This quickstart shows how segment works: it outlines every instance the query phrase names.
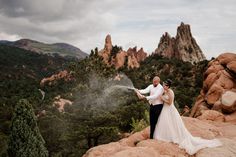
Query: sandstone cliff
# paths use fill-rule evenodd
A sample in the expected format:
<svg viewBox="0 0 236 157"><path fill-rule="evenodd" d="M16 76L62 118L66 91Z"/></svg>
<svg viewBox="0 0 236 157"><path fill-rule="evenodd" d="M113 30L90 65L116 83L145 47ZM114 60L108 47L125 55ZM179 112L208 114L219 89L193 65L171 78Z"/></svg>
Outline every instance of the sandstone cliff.
<svg viewBox="0 0 236 157"><path fill-rule="evenodd" d="M102 145L92 148L85 153L82 157L189 157L189 156L184 149L179 148L177 144L162 141L158 140L149 139L149 128L147 128L142 131L135 133L126 138L119 140L121 141L114 142L107 144ZM218 157L229 157L236 156L236 151L235 153L236 145L236 126L230 123L219 122L213 121L199 120L195 118L183 117L183 120L187 128L193 136L201 137L206 139L219 138L223 145L219 147L213 148L206 148L201 150L197 152L194 156L199 157L207 157L211 156Z"/></svg>
<svg viewBox="0 0 236 157"><path fill-rule="evenodd" d="M204 74L204 80L202 89L193 108L192 109L191 116L196 117L204 118L205 119L215 115L212 110L219 112L223 114L218 114L219 117L224 117L224 120L233 122L236 124L236 53L224 53L219 56L208 64L208 68Z"/></svg>
<svg viewBox="0 0 236 157"><path fill-rule="evenodd" d="M188 61L192 63L201 61L205 59L205 57L203 53L198 45L196 41L193 37L190 29L190 25L182 23L181 24L177 29L177 32L176 37L172 37L166 32L160 39L160 41L157 48L154 53L156 53L162 56L169 58L176 58L184 61Z"/></svg>
<svg viewBox="0 0 236 157"><path fill-rule="evenodd" d="M56 74L53 74L52 76L45 78L44 78L40 81L40 85L41 87L47 85L52 86L50 85L54 85L58 82L56 81L63 80L66 82L70 81L74 81L75 79L67 70L63 70Z"/></svg>
<svg viewBox="0 0 236 157"><path fill-rule="evenodd" d="M128 68L137 68L140 66L140 62L144 60L147 56L147 54L148 53L144 52L143 48L140 48L138 51L137 48L138 47L130 48L126 51L125 51L120 48L116 46L115 47L112 45L111 36L109 35L107 35L105 39L105 44L104 49L100 50L98 54L98 55L102 57L104 62L109 66L114 65L116 69L120 68L124 66L128 66Z"/></svg>

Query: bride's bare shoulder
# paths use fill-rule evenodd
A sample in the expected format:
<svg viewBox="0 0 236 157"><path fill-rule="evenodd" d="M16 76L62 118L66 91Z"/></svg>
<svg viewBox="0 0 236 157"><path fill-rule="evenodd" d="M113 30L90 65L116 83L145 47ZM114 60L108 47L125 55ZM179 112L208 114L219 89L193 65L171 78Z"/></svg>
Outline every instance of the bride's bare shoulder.
<svg viewBox="0 0 236 157"><path fill-rule="evenodd" d="M174 95L174 91L171 89L169 89L171 95Z"/></svg>

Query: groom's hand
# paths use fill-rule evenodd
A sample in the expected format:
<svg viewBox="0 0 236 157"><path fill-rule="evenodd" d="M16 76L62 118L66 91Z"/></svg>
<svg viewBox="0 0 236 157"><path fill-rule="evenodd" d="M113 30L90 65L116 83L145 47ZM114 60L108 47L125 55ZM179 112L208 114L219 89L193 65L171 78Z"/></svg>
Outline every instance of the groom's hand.
<svg viewBox="0 0 236 157"><path fill-rule="evenodd" d="M135 91L137 95L141 95L140 94L139 90L135 88L134 91Z"/></svg>
<svg viewBox="0 0 236 157"><path fill-rule="evenodd" d="M141 95L141 99L145 100L147 98L143 95Z"/></svg>
<svg viewBox="0 0 236 157"><path fill-rule="evenodd" d="M134 89L139 99L145 100L147 98L145 96L141 94L137 88Z"/></svg>

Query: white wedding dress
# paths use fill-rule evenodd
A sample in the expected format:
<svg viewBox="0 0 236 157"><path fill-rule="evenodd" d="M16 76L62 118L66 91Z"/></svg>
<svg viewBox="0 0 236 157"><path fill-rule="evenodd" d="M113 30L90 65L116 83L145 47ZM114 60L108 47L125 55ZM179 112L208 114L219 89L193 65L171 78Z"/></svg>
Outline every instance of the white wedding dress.
<svg viewBox="0 0 236 157"><path fill-rule="evenodd" d="M164 105L161 113L158 120L154 133L154 139L156 139L164 141L171 142L179 144L179 148L184 148L188 154L192 155L196 153L199 150L203 148L209 147L213 147L222 146L221 142L217 139L209 140L203 139L199 137L193 137L189 131L186 128L179 113L175 107L173 101L174 103L174 94L172 90L170 90L171 95L173 96L173 100L171 105L165 104ZM168 95L163 95L164 99L168 99Z"/></svg>

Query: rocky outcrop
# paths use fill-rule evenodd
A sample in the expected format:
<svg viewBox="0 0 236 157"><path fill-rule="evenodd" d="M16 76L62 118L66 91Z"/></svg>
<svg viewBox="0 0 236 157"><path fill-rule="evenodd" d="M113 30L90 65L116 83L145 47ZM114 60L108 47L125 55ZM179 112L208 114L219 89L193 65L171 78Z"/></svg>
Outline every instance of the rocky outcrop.
<svg viewBox="0 0 236 157"><path fill-rule="evenodd" d="M198 119L203 120L208 120L213 121L224 122L225 120L225 116L221 113L217 111L211 110L207 110L203 111L201 116L197 117Z"/></svg>
<svg viewBox="0 0 236 157"><path fill-rule="evenodd" d="M136 57L138 62L140 62L144 60L147 56L147 54L148 53L144 52L143 48L140 48L137 52L136 54L135 52L135 57Z"/></svg>
<svg viewBox="0 0 236 157"><path fill-rule="evenodd" d="M107 35L105 39L105 44L104 49L102 49L99 53L99 54L103 59L103 61L107 64L109 64L109 57L111 53L112 49L112 45L111 36L109 35Z"/></svg>
<svg viewBox="0 0 236 157"><path fill-rule="evenodd" d="M125 66L125 61L127 65L128 64L128 60L131 60L127 58L129 57L128 56L126 52L124 51L120 51L120 52L115 55L117 56L114 56L114 57L111 64L113 64L116 68L117 69L123 66ZM130 64L129 66L134 66Z"/></svg>
<svg viewBox="0 0 236 157"><path fill-rule="evenodd" d="M168 33L169 32L165 32L160 39L158 46L158 47L155 51L155 53L164 57L170 58L175 57L177 58L178 56L175 51L175 38L171 37Z"/></svg>
<svg viewBox="0 0 236 157"><path fill-rule="evenodd" d="M144 52L143 48L140 48L137 52L137 47L131 48L128 49L127 52L121 49L114 48L112 44L111 37L110 35L107 35L105 39L105 44L104 49L100 50L98 54L98 55L102 57L104 62L109 66L114 65L116 69L126 66L129 68L137 68L140 66L140 62L144 60L147 56L147 54L148 53Z"/></svg>
<svg viewBox="0 0 236 157"><path fill-rule="evenodd" d="M158 140L149 139L149 127L139 132L135 133L126 138L120 140L120 141L102 145L92 148L85 153L83 157L139 157L171 157L175 156L182 157L189 157L185 150L180 148L177 144L162 141ZM213 155L217 157L223 156L226 157L236 156L235 148L236 142L236 126L232 124L223 122L216 122L200 120L195 118L186 117L182 117L185 124L187 128L193 136L201 137L207 139L219 138L223 145L219 147L213 148L205 148L199 151L194 155L197 157L207 157Z"/></svg>
<svg viewBox="0 0 236 157"><path fill-rule="evenodd" d="M196 157L231 157L236 156L235 151L232 150L236 150L236 139L234 138L235 139L222 138L221 141L223 144L223 146L214 148L207 148L202 150L197 153Z"/></svg>
<svg viewBox="0 0 236 157"><path fill-rule="evenodd" d="M229 121L233 122L233 120L236 124L236 116L230 116L232 115L230 114L234 115L236 111L236 58L236 54L234 53L225 53L220 55L220 56L213 60L208 64L208 68L204 74L204 78L203 87L197 99L195 104L192 109L191 114L192 117L202 117L205 111L208 110L214 110L224 114L226 117L225 116L225 121ZM231 118L235 118L234 120Z"/></svg>
<svg viewBox="0 0 236 157"><path fill-rule="evenodd" d="M129 48L127 51L128 56L134 56L136 58L137 62L141 62L142 61L147 57L147 53L145 52L144 52L143 48L141 48L138 50L137 51L137 47L132 47L134 48Z"/></svg>
<svg viewBox="0 0 236 157"><path fill-rule="evenodd" d="M56 81L62 80L66 81L66 82L75 80L74 79L74 77L66 70L62 70L64 71L61 71L58 73L46 78L43 78L40 83L40 85L41 87L47 85L51 86L56 84L58 82Z"/></svg>
<svg viewBox="0 0 236 157"><path fill-rule="evenodd" d="M198 62L206 59L203 53L198 45L196 41L191 34L190 25L182 23L181 24L177 29L177 33L176 37L172 37L166 32L161 38L157 48L154 53L155 53L164 57L171 58L176 58L185 61L192 62L190 63Z"/></svg>
<svg viewBox="0 0 236 157"><path fill-rule="evenodd" d="M64 109L65 105L72 105L72 103L74 103L69 100L61 98L61 96L59 95L54 98L53 107L56 107L57 108L59 112L64 112Z"/></svg>

